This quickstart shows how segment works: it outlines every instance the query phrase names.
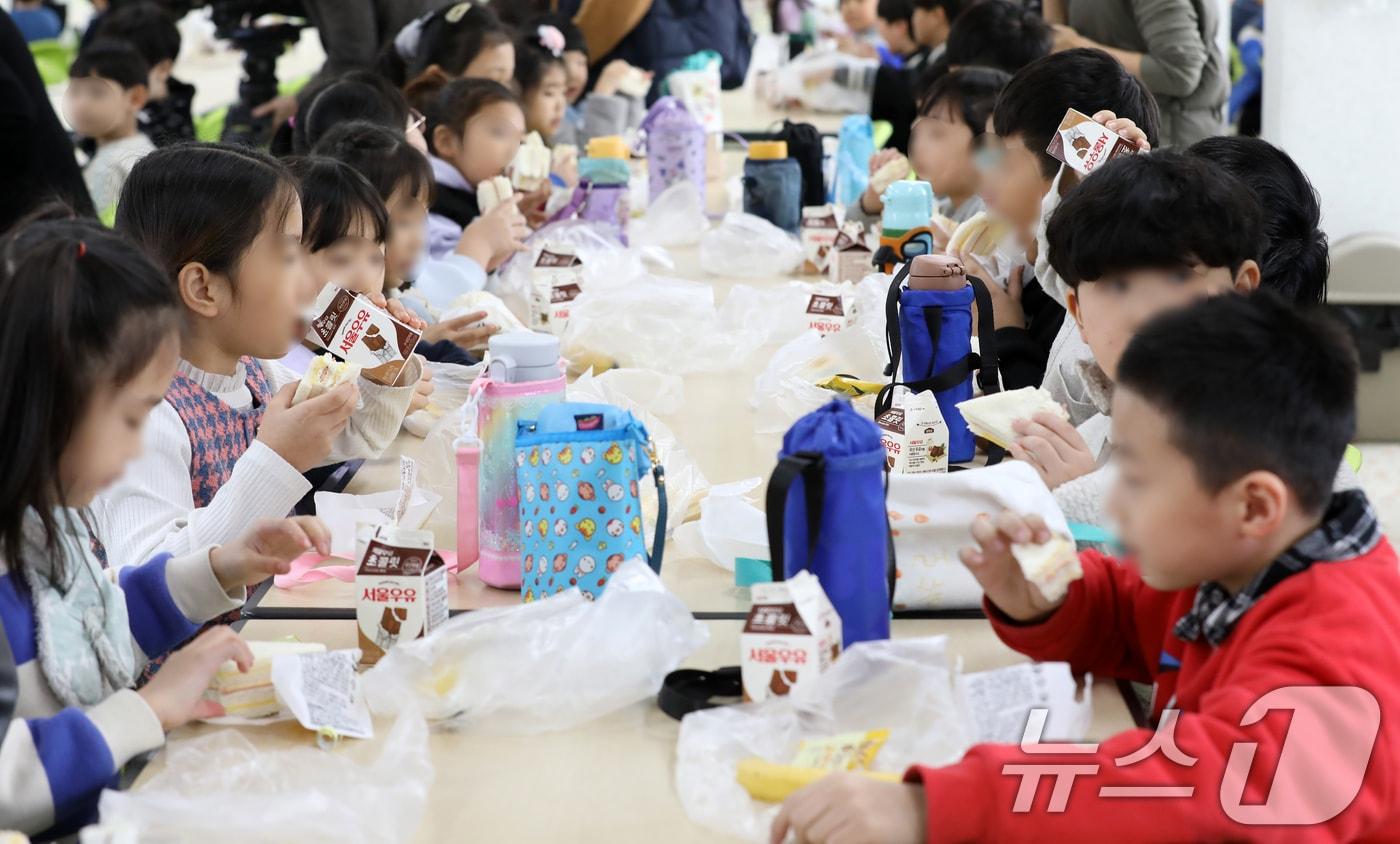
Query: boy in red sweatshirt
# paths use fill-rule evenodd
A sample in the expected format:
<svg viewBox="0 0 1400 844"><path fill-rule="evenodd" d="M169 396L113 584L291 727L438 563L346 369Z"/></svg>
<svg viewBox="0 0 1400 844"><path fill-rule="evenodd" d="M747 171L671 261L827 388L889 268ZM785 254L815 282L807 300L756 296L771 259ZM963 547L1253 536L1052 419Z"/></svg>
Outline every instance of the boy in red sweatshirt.
<svg viewBox="0 0 1400 844"><path fill-rule="evenodd" d="M979 548L963 550L962 559L984 587L986 614L1003 642L1036 660L1065 660L1077 671L1153 684L1152 728L1130 730L1095 745L978 745L950 767L911 767L902 786L842 774L827 778L788 799L773 827L772 840L836 844L956 841L1400 841L1400 580L1396 556L1363 492L1330 492L1337 466L1355 429L1356 362L1349 339L1323 316L1298 311L1267 290L1248 296L1223 295L1156 318L1134 336L1119 364L1112 418L1120 475L1109 504L1132 559L1119 562L1089 551L1080 556L1084 574L1058 603L1046 600L1009 554L1009 543L1050 540L1044 522L1010 513L980 517L971 530Z"/></svg>

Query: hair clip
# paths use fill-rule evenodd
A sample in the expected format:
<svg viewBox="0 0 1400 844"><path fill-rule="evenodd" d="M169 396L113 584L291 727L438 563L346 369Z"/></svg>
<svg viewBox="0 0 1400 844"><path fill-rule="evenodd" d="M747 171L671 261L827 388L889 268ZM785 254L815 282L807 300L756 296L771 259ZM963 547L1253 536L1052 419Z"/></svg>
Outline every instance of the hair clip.
<svg viewBox="0 0 1400 844"><path fill-rule="evenodd" d="M85 242L80 240L78 244L77 251L77 258L80 259L84 258L87 253L87 248Z"/></svg>
<svg viewBox="0 0 1400 844"><path fill-rule="evenodd" d="M566 45L565 37L559 29L551 25L542 25L537 28L537 34L540 45L550 52L555 58L561 57Z"/></svg>
<svg viewBox="0 0 1400 844"><path fill-rule="evenodd" d="M447 22L454 24L458 23L472 7L472 2L461 2L451 7L444 16Z"/></svg>

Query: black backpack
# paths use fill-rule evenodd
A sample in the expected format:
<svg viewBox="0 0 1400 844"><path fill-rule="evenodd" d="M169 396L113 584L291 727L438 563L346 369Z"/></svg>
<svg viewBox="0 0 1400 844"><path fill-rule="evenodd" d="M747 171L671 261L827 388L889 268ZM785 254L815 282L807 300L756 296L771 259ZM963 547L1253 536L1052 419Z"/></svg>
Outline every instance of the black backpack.
<svg viewBox="0 0 1400 844"><path fill-rule="evenodd" d="M796 123L785 119L781 130L772 136L774 140L786 141L788 149L788 156L799 163L803 179L801 205L805 207L826 204L826 191L823 174L823 156L822 137L815 127L806 123Z"/></svg>

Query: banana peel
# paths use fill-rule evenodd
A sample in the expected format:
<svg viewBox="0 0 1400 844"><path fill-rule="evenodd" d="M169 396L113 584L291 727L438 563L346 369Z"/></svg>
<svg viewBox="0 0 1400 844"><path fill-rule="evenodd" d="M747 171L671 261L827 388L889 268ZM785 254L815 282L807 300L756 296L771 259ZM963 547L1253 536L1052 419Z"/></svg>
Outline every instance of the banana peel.
<svg viewBox="0 0 1400 844"><path fill-rule="evenodd" d="M885 385L879 382L864 381L851 376L841 375L835 375L815 385L820 388L829 390L851 398L855 398L865 395L877 394Z"/></svg>
<svg viewBox="0 0 1400 844"><path fill-rule="evenodd" d="M782 802L797 791L834 772L827 770L774 764L755 756L740 761L736 774L737 782L755 799L772 803ZM879 781L898 784L902 781L902 777L894 773L861 770L853 772Z"/></svg>

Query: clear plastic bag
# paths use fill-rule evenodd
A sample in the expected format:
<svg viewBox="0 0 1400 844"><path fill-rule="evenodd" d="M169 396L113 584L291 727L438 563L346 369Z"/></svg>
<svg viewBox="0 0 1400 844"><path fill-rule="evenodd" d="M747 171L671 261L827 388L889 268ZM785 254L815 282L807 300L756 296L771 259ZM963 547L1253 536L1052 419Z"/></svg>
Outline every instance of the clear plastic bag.
<svg viewBox="0 0 1400 844"><path fill-rule="evenodd" d="M831 78L835 71L844 67L856 75L879 65L877 60L853 57L831 48L816 48L805 51L775 72L772 90L776 103L783 105L795 105L816 111L842 113L869 113L871 105L871 93L838 84Z"/></svg>
<svg viewBox="0 0 1400 844"><path fill-rule="evenodd" d="M528 250L517 254L496 273L488 277L486 290L501 298L516 316L530 325L533 290L533 268L546 244L571 248L584 262L586 272L591 263L607 264L611 273L617 273L620 267L632 267L638 274L642 269L640 256L626 249L615 236L602 227L581 220L567 220L544 226L533 233L527 241Z"/></svg>
<svg viewBox="0 0 1400 844"><path fill-rule="evenodd" d="M676 790L690 819L710 829L754 841L765 841L779 806L752 799L735 779L738 762L755 756L776 764L790 764L802 741L885 728L889 737L870 765L873 770L900 774L912 764L936 766L954 763L973 743L1020 741L1031 707L1044 707L1049 714L1040 741L1082 741L1092 717L1092 695L1076 698L1076 682L1065 663L1027 663L965 675L951 665L945 653L946 636L924 638L862 642L845 651L827 671L785 697L774 697L760 703L715 708L689 714L682 722L677 743Z"/></svg>
<svg viewBox="0 0 1400 844"><path fill-rule="evenodd" d="M382 740L382 748L374 762L360 763L346 756L346 745L329 752L309 746L277 749L257 748L237 730L225 730L166 745L166 766L137 791L104 791L99 802L100 826L83 834L97 840L121 840L122 831L130 829L142 844L173 844L196 841L206 844L243 844L250 841L296 844L379 844L410 841L421 822L434 773L429 753L427 725L421 715L405 710Z"/></svg>
<svg viewBox="0 0 1400 844"><path fill-rule="evenodd" d="M642 217L633 221L630 228L630 237L633 244L641 246L652 245L664 247L686 246L696 244L709 226L709 221L705 213L703 199L695 184L688 180L682 180L672 185L655 198Z"/></svg>
<svg viewBox="0 0 1400 844"><path fill-rule="evenodd" d="M535 734L572 728L657 694L666 675L708 640L708 631L644 563L635 558L620 566L595 604L575 590L520 606L481 610L457 616L425 638L398 645L363 676L363 687L369 707L379 716L418 706L432 720L450 719L491 733Z"/></svg>
<svg viewBox="0 0 1400 844"><path fill-rule="evenodd" d="M630 411L645 425L656 447L659 460L665 468L669 511L666 533L671 536L710 489L710 483L671 430L656 414L673 414L682 411L684 400L683 383L678 376L636 369L612 369L597 375L585 373L566 389L568 400L612 404ZM653 483L639 485L643 514L649 524L654 524L658 511L657 493Z"/></svg>
<svg viewBox="0 0 1400 844"><path fill-rule="evenodd" d="M703 372L722 372L734 369L759 347L762 339L742 335L721 324L714 303L713 287L705 283L645 274L622 284L597 284L586 280L583 293L574 301L561 347L576 371L604 370L614 366L680 374Z"/></svg>
<svg viewBox="0 0 1400 844"><path fill-rule="evenodd" d="M849 282L837 284L827 281L813 282L792 281L781 284L758 287L740 284L733 287L720 310L720 318L729 326L746 334L762 337L764 344L789 342L808 330L815 321L843 323L855 312L855 285ZM813 294L840 299L846 314L839 316L817 316L810 312Z"/></svg>
<svg viewBox="0 0 1400 844"><path fill-rule="evenodd" d="M762 218L751 214L731 212L725 215L721 224L702 235L699 245L699 256L702 270L713 275L747 278L764 278L787 275L795 271L805 258L800 239Z"/></svg>

